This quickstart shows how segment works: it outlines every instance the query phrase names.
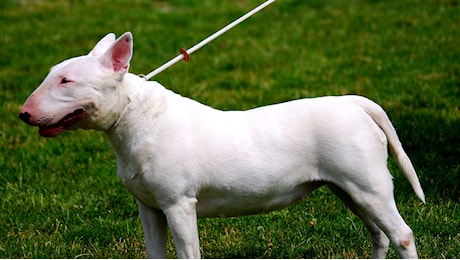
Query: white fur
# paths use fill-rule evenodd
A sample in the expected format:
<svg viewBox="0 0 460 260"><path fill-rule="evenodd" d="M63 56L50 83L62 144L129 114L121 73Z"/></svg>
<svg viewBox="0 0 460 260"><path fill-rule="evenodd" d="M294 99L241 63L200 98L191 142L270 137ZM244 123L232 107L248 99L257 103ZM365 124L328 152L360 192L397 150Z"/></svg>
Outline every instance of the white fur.
<svg viewBox="0 0 460 260"><path fill-rule="evenodd" d="M67 60L55 66L41 85L29 98L25 104L20 117L29 124L39 126L43 136L55 136L67 129L85 128L104 131L117 155L117 172L124 185L137 198L149 257L166 257L166 224L170 226L179 258L200 257L197 217L220 217L262 213L282 208L299 199L303 199L316 188L326 184L362 219L371 233L374 245L372 257L385 257L390 240L402 257L417 258L412 232L398 213L394 200L392 178L387 168L387 141L396 156L398 162L419 197L424 201L424 196L414 169L402 146L392 125L382 108L366 98L357 96L325 97L299 100L242 111L220 111L174 93L155 82L146 82L141 78L127 72L132 53L132 35L126 32L117 41L112 33L104 37L88 55Z"/></svg>

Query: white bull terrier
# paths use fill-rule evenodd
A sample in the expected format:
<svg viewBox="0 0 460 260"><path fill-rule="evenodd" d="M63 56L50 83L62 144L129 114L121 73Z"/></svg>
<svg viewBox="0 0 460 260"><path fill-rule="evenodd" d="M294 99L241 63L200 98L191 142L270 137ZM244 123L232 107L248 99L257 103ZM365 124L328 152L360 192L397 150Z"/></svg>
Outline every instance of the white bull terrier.
<svg viewBox="0 0 460 260"><path fill-rule="evenodd" d="M69 59L53 67L43 82L27 100L20 113L20 118L28 124L39 127L39 135L52 138L69 129L95 129L105 132L117 156L117 173L125 186L137 199L143 228L148 256L166 258L167 225L171 230L178 256L182 258L200 258L197 217L224 217L263 213L282 208L306 196L316 188L326 185L347 204L354 213L362 219L371 234L373 242L372 258L386 258L390 240L402 258L416 258L417 254L412 231L399 214L394 200L392 178L387 167L387 142L406 177L421 200L425 199L415 171L399 140L396 132L384 110L374 102L358 96L324 97L299 100L242 111L220 111L174 93L156 82L150 82L128 72L133 46L132 34L128 32L116 40L114 34L105 35L88 55Z"/></svg>

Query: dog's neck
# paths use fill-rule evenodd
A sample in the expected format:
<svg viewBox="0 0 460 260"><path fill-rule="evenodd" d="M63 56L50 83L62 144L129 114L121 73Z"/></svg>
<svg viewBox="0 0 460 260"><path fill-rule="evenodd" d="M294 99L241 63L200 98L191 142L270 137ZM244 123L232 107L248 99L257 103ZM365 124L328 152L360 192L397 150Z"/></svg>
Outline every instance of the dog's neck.
<svg viewBox="0 0 460 260"><path fill-rule="evenodd" d="M109 129L105 131L113 148L117 153L125 153L132 148L132 142L138 142L137 138L142 135L141 131L151 131L154 124L150 119L155 117L151 115L160 114L166 102L164 96L171 91L166 90L163 86L156 82L152 81L145 81L143 78L127 72L118 90L119 99L123 103L113 124Z"/></svg>

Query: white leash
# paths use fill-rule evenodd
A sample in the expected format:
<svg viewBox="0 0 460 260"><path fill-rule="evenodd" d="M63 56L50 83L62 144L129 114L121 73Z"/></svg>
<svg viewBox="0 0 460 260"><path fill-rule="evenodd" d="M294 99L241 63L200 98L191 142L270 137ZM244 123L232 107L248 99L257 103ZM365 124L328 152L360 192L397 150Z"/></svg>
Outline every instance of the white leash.
<svg viewBox="0 0 460 260"><path fill-rule="evenodd" d="M264 8L272 3L277 0L268 0L241 17L213 34L187 50L183 49L179 49L181 54L177 56L158 68L143 77L146 81L150 79L156 75L160 73L174 64L181 60L188 61L191 54L202 47L218 37L237 25Z"/></svg>

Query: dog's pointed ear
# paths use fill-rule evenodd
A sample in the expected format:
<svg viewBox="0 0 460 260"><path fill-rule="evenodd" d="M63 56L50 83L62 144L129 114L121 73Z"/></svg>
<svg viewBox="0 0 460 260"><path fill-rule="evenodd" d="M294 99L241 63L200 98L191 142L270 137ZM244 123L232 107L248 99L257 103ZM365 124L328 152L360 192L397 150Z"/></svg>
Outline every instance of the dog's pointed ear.
<svg viewBox="0 0 460 260"><path fill-rule="evenodd" d="M115 40L116 39L115 34L111 33L109 33L98 42L93 49L89 52L88 56L99 56L105 53L107 50Z"/></svg>
<svg viewBox="0 0 460 260"><path fill-rule="evenodd" d="M118 38L107 50L100 58L104 66L111 69L118 74L124 74L128 72L129 66L133 51L133 38L131 32L126 32Z"/></svg>

